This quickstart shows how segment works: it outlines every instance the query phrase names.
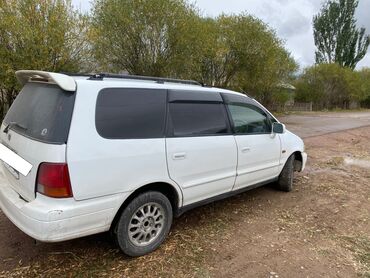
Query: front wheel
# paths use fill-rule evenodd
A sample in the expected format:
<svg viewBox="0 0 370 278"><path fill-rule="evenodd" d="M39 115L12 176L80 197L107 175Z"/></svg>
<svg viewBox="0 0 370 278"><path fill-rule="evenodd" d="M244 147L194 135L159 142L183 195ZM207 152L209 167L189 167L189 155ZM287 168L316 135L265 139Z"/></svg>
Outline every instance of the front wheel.
<svg viewBox="0 0 370 278"><path fill-rule="evenodd" d="M293 190L294 169L295 156L293 153L288 159L278 179L277 185L278 189L282 191L289 192Z"/></svg>
<svg viewBox="0 0 370 278"><path fill-rule="evenodd" d="M172 222L172 217L173 217L171 204L167 197L160 192L150 191L142 194L133 199L123 211L117 223L114 236L119 247L126 255L134 257L145 255L153 251L159 247L168 235Z"/></svg>

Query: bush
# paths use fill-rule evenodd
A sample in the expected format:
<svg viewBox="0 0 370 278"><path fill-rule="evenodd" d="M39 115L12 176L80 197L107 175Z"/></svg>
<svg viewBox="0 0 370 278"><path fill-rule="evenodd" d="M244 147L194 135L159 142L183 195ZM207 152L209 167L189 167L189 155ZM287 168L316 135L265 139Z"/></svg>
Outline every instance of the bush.
<svg viewBox="0 0 370 278"><path fill-rule="evenodd" d="M369 87L370 76L368 70L358 71L353 71L348 68L342 67L337 64L319 64L305 69L303 74L298 78L295 84L296 88L296 100L304 102L313 102L315 109L332 109L337 108L346 109L350 108L351 103L359 103L367 99L370 94L370 85Z"/></svg>

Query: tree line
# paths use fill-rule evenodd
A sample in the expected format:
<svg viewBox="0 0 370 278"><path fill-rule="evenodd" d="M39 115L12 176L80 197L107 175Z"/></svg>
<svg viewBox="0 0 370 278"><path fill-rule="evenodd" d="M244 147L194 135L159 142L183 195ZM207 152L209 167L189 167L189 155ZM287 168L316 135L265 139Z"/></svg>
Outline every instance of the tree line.
<svg viewBox="0 0 370 278"><path fill-rule="evenodd" d="M327 63L313 66L305 69L302 75L293 83L296 87L296 93L295 100L302 102L312 102L314 110L335 109L346 109L364 107L370 108L370 69L366 68L358 71L354 71L349 68L342 67L336 63Z"/></svg>
<svg viewBox="0 0 370 278"><path fill-rule="evenodd" d="M233 89L253 96L266 105L270 106L286 100L281 93L281 84L292 83L297 85L297 99L323 103L323 107L333 99L327 95L337 94L334 89L323 94L321 90L329 85L322 86L319 79L312 83L312 78L326 71L318 71L319 65L297 76L298 65L284 46L284 43L269 26L259 19L246 13L230 15L221 15L215 18L205 17L195 5L183 0L93 0L91 12L85 14L73 6L70 0L0 0L0 118L4 115L20 89L14 75L15 71L21 69L33 69L60 72L113 72L197 80L207 85ZM366 46L364 31L358 31L353 23L346 29L348 33L359 32L351 38L355 45L355 53L350 48L347 52L336 49L333 53L348 53L342 57L352 57L355 61L360 60ZM339 60L324 61L325 55L317 53L317 63L336 63L340 68L328 66L327 72L334 68L340 72L346 65L340 65ZM350 98L355 97L362 101L367 93L354 92L351 87L342 86L338 90L343 93L342 89L348 87ZM365 71L350 79L352 84L369 77ZM328 40L325 36L325 30L316 32L317 42ZM315 30L327 26L321 22ZM352 65L346 75L354 72ZM321 49L318 43L318 51L325 51L325 47ZM356 0L339 0L351 1L356 5Z"/></svg>
<svg viewBox="0 0 370 278"><path fill-rule="evenodd" d="M323 6L320 12L313 17L314 36L315 44L317 48L316 55L316 65L306 68L301 76L297 79L295 83L297 90L296 100L313 102L315 109L329 109L338 108L347 109L352 107L359 107L359 105L370 108L370 69L365 69L357 71L355 69L358 63L363 59L367 52L370 44L370 36L366 34L365 28L358 28L355 13L359 3L359 0L328 0Z"/></svg>
<svg viewBox="0 0 370 278"><path fill-rule="evenodd" d="M197 7L184 0L97 0L93 2L92 12L85 14L74 8L70 0L0 0L0 88L1 96L0 117L17 95L19 88L13 72L20 69L32 69L62 72L126 72L130 74L189 79L194 79L208 85L245 91L266 103L274 102L273 93L278 83L282 81L289 82L298 66L289 52L284 48L284 44L270 27L260 20L248 14L222 15L216 18L203 17Z"/></svg>

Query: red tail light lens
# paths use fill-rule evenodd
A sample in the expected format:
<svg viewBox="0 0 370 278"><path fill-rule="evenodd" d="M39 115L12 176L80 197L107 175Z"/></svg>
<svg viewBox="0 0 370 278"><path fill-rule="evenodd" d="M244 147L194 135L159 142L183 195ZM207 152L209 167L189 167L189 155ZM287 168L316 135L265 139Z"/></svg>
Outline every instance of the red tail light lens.
<svg viewBox="0 0 370 278"><path fill-rule="evenodd" d="M73 197L68 169L68 165L65 163L42 163L39 167L37 178L37 192L38 192L49 197L58 198L64 198Z"/></svg>

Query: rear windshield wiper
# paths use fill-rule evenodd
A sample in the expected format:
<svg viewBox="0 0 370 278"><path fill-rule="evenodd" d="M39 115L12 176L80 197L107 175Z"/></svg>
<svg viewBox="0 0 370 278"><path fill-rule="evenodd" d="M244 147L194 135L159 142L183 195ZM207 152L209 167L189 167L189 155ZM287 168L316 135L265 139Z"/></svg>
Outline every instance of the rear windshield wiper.
<svg viewBox="0 0 370 278"><path fill-rule="evenodd" d="M14 126L18 127L24 130L28 130L26 129L28 128L16 122L11 122L4 128L3 132L6 133L8 133L10 128Z"/></svg>

